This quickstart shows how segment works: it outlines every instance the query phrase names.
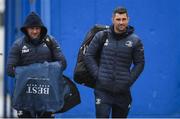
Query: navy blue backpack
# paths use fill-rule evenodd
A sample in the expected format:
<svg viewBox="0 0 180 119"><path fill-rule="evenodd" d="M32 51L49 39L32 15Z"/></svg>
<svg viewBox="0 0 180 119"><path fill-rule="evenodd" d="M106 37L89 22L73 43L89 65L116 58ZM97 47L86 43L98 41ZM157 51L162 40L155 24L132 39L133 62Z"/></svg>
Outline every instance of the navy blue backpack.
<svg viewBox="0 0 180 119"><path fill-rule="evenodd" d="M83 41L79 50L77 58L77 62L74 70L74 81L79 84L86 86L90 88L95 88L96 81L93 78L89 72L85 64L84 59L86 52L86 51L88 48L90 43L94 37L97 32L102 31L105 31L104 33L103 38L103 43L104 43L106 39L108 36L108 32L106 32L105 30L108 30L109 28L109 26L105 25L101 25L97 24L91 28L86 35ZM99 51L98 56L96 58L97 63L99 62L100 52L102 51ZM103 46L103 45L102 43L102 48Z"/></svg>

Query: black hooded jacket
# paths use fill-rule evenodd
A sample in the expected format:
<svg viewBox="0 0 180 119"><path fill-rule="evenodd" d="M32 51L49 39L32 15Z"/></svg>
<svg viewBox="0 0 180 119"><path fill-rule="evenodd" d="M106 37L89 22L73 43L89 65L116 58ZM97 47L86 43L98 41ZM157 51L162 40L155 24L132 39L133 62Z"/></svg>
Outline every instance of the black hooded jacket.
<svg viewBox="0 0 180 119"><path fill-rule="evenodd" d="M64 56L57 42L53 37L50 36L49 35L52 46L51 44L51 49L49 48L45 42L46 39L48 35L47 34L47 29L40 18L36 13L32 12L27 16L27 17L24 23L25 24L21 27L21 31L25 34L21 38L17 39L13 44L8 56L7 67L7 74L10 76L14 77L14 70L16 66L22 66L31 64L36 63L42 63L46 61L50 62L53 61L59 61L62 65L63 69L67 68L66 67L66 61ZM41 28L41 32L40 37L38 40L38 42L33 42L33 39L30 38L26 30L27 27L39 27Z"/></svg>
<svg viewBox="0 0 180 119"><path fill-rule="evenodd" d="M134 31L133 27L129 26L128 27L126 32L122 34L118 34L114 32L113 26L111 26L110 29L105 32L108 32L108 36L104 44L102 38L105 31L102 31L98 32L95 36L90 44L85 57L85 62L88 69L92 75L96 80L96 89L113 92L117 93L128 92L129 92L130 88L130 87L138 77L143 70L144 66L144 54L143 45L140 40L138 36L134 34ZM99 50L101 50L100 61L98 65L95 58L98 54L97 54Z"/></svg>
<svg viewBox="0 0 180 119"><path fill-rule="evenodd" d="M34 12L31 12L27 17L24 23L24 24L20 29L28 38L28 35L26 29L28 27L41 27L41 35L40 40L41 40L45 37L47 33L47 29L44 25L42 21L38 15Z"/></svg>

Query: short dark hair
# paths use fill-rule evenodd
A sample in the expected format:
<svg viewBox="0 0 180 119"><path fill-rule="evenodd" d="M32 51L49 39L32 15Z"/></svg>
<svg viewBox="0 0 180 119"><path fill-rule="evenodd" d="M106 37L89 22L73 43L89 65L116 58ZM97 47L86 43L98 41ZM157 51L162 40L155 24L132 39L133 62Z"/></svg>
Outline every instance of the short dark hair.
<svg viewBox="0 0 180 119"><path fill-rule="evenodd" d="M126 8L124 7L118 7L116 8L115 8L113 12L113 17L116 13L120 14L124 14L125 12L128 17L128 12Z"/></svg>

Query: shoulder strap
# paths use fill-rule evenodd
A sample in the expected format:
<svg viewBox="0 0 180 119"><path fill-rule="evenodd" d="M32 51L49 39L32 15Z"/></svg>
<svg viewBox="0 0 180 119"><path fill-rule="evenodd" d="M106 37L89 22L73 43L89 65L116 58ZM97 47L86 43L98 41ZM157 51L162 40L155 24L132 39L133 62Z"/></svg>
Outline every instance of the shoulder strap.
<svg viewBox="0 0 180 119"><path fill-rule="evenodd" d="M108 30L104 30L102 40L101 49L102 51L103 46L106 41L106 39L107 39L109 34Z"/></svg>
<svg viewBox="0 0 180 119"><path fill-rule="evenodd" d="M51 51L52 59L54 59L53 48L53 44L52 40L49 35L46 35L45 39L44 37L44 42L50 50Z"/></svg>
<svg viewBox="0 0 180 119"><path fill-rule="evenodd" d="M51 51L52 49L53 44L51 39L50 36L47 35L44 39L44 42Z"/></svg>
<svg viewBox="0 0 180 119"><path fill-rule="evenodd" d="M102 40L100 47L96 55L97 61L99 64L100 56L105 42L106 42L106 38L107 39L109 34L107 30L104 30L103 35L101 40Z"/></svg>
<svg viewBox="0 0 180 119"><path fill-rule="evenodd" d="M103 34L102 41L103 39L103 45L105 43L107 38L108 38L109 33L108 30L105 30Z"/></svg>

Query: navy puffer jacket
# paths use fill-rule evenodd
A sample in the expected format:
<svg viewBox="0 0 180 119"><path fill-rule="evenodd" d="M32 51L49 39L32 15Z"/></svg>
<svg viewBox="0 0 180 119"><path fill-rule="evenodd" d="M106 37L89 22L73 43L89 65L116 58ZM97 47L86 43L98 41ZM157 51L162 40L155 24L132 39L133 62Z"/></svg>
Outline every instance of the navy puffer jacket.
<svg viewBox="0 0 180 119"><path fill-rule="evenodd" d="M14 71L16 66L23 66L35 63L42 63L46 61L50 62L53 61L59 61L62 65L63 71L66 67L66 61L64 56L56 40L52 37L50 37L50 38L52 42L52 46L51 51L44 41L47 37L47 29L43 24L39 16L33 12L31 12L27 17L24 23L24 24L21 28L21 30L24 34L25 35L15 41L12 46L9 53L8 57L7 66L7 74L10 76L14 77ZM28 27L41 27L41 35L37 42L33 42L33 40L29 37L27 32L26 29ZM53 57L52 55L53 53Z"/></svg>
<svg viewBox="0 0 180 119"><path fill-rule="evenodd" d="M129 26L126 32L120 35L121 34L116 34L113 29L113 26L111 26L110 30L105 31L101 31L97 33L90 44L87 52L85 58L86 65L91 74L96 80L96 89L108 91L117 93L128 92L130 89L130 87L138 77L143 70L144 66L144 52L143 45L140 40L138 36L133 33L134 31L133 27ZM95 58L98 54L96 54L100 51L101 51L100 58L100 62L98 65ZM105 42L102 39L104 32L108 32L108 36Z"/></svg>

